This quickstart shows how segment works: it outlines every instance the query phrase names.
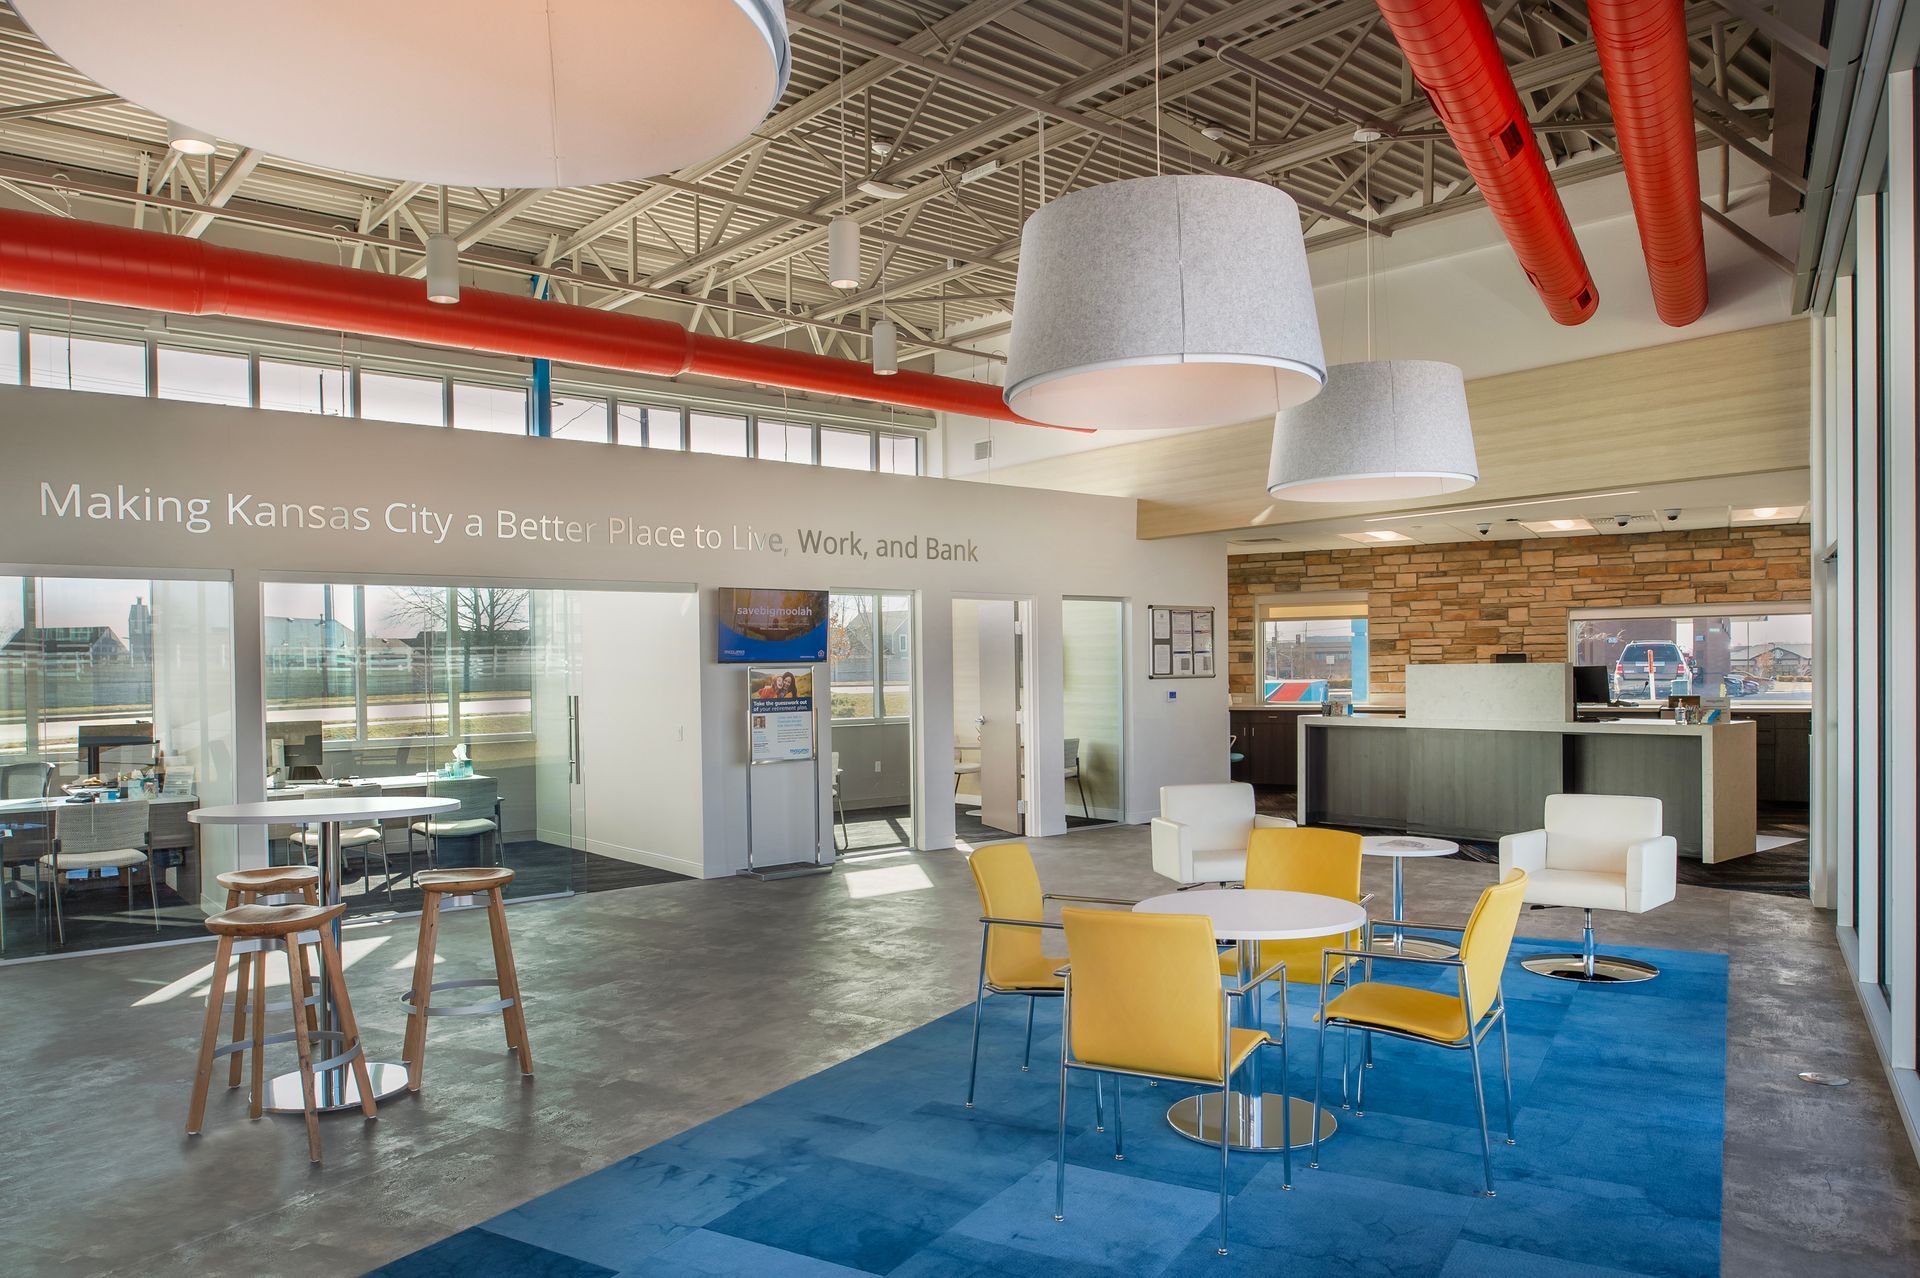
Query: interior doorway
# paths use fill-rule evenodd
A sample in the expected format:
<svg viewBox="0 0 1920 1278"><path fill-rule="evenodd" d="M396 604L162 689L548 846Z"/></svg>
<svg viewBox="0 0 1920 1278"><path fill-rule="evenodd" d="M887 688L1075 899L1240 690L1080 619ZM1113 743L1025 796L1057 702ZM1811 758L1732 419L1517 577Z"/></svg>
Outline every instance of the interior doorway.
<svg viewBox="0 0 1920 1278"><path fill-rule="evenodd" d="M1124 749L1125 604L1118 599L1068 598L1062 602L1063 698L1065 817L1068 827L1122 822L1126 819Z"/></svg>
<svg viewBox="0 0 1920 1278"><path fill-rule="evenodd" d="M953 605L954 784L955 826L957 840L970 845L1025 835L1028 810L1024 604L1009 600L955 599Z"/></svg>
<svg viewBox="0 0 1920 1278"><path fill-rule="evenodd" d="M831 705L830 748L834 842L840 856L856 857L913 847L913 759L914 597L907 593L837 589L830 594L828 642Z"/></svg>

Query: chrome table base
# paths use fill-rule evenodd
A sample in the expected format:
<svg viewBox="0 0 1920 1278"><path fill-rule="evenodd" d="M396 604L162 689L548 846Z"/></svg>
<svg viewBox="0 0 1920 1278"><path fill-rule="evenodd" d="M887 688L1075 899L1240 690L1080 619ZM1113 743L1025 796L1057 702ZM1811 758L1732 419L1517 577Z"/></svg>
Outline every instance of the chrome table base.
<svg viewBox="0 0 1920 1278"><path fill-rule="evenodd" d="M1521 965L1530 972L1552 978L1585 983L1630 983L1648 980L1660 974L1657 967L1636 960L1614 956L1594 956L1590 961L1584 954L1568 953L1530 957L1522 960Z"/></svg>
<svg viewBox="0 0 1920 1278"><path fill-rule="evenodd" d="M1230 1148L1257 1153L1278 1153L1284 1148L1281 1105L1291 1105L1292 1148L1299 1149L1312 1145L1314 1107L1309 1100L1267 1093L1260 1096L1258 1110L1254 1112L1247 1094L1232 1092ZM1220 1093L1210 1091L1186 1098L1174 1104L1167 1112L1168 1122L1182 1137L1218 1148ZM1338 1127L1334 1113L1324 1109L1319 1111L1320 1139L1329 1138Z"/></svg>
<svg viewBox="0 0 1920 1278"><path fill-rule="evenodd" d="M350 1067L342 1066L316 1076L316 1107L322 1114L350 1109L358 1110L361 1104L359 1089ZM267 1082L263 1108L268 1113L298 1115L304 1114L301 1075L297 1070L277 1076ZM377 1102L384 1101L406 1089L407 1071L404 1065L387 1062L369 1061L367 1066Z"/></svg>

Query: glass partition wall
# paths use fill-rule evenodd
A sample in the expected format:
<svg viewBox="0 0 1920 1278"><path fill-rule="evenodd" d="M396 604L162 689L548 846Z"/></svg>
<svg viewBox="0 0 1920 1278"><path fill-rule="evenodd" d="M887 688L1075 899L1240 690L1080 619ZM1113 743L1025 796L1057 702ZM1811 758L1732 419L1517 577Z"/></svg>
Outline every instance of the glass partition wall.
<svg viewBox="0 0 1920 1278"><path fill-rule="evenodd" d="M913 596L907 594L867 591L832 591L830 597L828 644L832 744L829 765L833 770L834 829L836 846L844 854L857 855L913 846L912 767Z"/></svg>
<svg viewBox="0 0 1920 1278"><path fill-rule="evenodd" d="M197 805L235 800L232 599L226 580L0 575L0 958L15 959L202 936L205 912L225 900L213 877L235 865L233 831L192 826L186 814Z"/></svg>
<svg viewBox="0 0 1920 1278"><path fill-rule="evenodd" d="M574 749L575 670L564 593L503 584L273 582L263 587L262 648L270 798L349 794L454 797L461 807L441 815L350 826L343 836L344 892L352 914L415 910L420 902L411 875L429 866L506 865L516 871L509 897L547 896L572 891L576 855L569 779ZM315 832L277 825L269 830L269 857L278 864L315 860Z"/></svg>

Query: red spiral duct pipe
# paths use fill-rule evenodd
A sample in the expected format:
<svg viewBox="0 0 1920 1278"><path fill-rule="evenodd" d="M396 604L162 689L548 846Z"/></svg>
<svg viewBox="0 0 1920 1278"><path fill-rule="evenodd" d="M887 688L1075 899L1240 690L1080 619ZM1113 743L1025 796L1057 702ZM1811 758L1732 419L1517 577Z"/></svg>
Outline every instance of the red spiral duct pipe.
<svg viewBox="0 0 1920 1278"><path fill-rule="evenodd" d="M668 377L685 373L1033 425L1007 408L999 386L907 371L879 377L864 364L739 341L697 335L671 322L468 288L454 306L429 303L421 282L308 261L207 245L201 241L37 214L0 210L0 290L87 301L179 314L216 315L374 336L432 345Z"/></svg>
<svg viewBox="0 0 1920 1278"><path fill-rule="evenodd" d="M1599 296L1544 162L1510 73L1500 53L1480 0L1378 0L1378 7L1552 319L1567 326L1582 323L1595 312Z"/></svg>
<svg viewBox="0 0 1920 1278"><path fill-rule="evenodd" d="M1657 314L1669 326L1683 327L1700 318L1706 308L1708 291L1691 87L1691 70L1682 0L1589 0L1588 12L1611 107Z"/></svg>

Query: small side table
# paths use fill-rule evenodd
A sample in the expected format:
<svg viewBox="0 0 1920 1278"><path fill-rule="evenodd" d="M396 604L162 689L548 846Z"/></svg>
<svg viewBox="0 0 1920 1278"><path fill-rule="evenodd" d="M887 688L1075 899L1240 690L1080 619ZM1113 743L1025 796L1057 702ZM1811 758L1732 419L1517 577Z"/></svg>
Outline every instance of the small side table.
<svg viewBox="0 0 1920 1278"><path fill-rule="evenodd" d="M1442 839L1411 835L1381 835L1363 837L1362 842L1363 855L1393 858L1393 919L1405 919L1404 860L1450 855L1460 851L1457 843ZM1402 928L1395 927L1390 936L1376 938L1374 945L1375 952L1427 958L1452 958L1458 955L1458 947L1439 941L1405 934Z"/></svg>

